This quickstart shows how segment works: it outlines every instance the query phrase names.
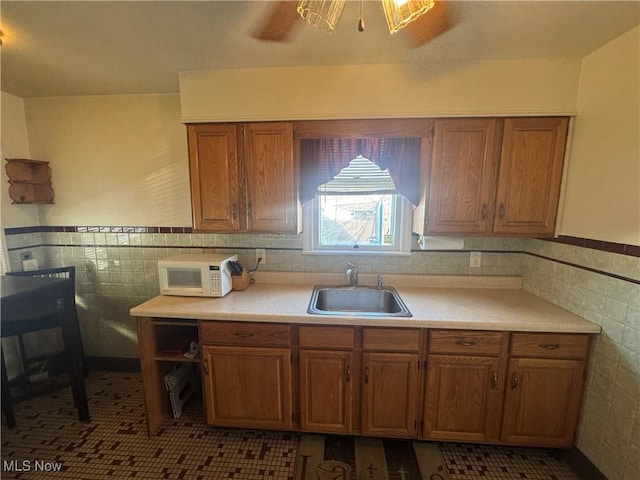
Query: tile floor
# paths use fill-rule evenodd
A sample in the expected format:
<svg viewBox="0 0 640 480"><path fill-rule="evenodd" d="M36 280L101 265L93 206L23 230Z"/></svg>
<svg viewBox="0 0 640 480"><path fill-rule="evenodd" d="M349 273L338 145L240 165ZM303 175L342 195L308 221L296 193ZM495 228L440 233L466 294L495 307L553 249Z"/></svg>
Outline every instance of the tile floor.
<svg viewBox="0 0 640 480"><path fill-rule="evenodd" d="M140 479L198 479L293 480L299 435L293 433L271 432L237 429L217 429L203 424L201 403L193 400L186 408L181 418L167 422L159 435L152 438L147 438L140 374L92 372L86 380L92 418L90 423L78 422L68 388L51 395L22 402L16 406L17 426L8 430L3 418L1 444L2 468L0 476L4 479L86 479L91 480L133 478ZM440 444L441 451L452 480L489 479L503 480L522 479L574 480L579 479L564 462L558 452L545 450L450 444Z"/></svg>

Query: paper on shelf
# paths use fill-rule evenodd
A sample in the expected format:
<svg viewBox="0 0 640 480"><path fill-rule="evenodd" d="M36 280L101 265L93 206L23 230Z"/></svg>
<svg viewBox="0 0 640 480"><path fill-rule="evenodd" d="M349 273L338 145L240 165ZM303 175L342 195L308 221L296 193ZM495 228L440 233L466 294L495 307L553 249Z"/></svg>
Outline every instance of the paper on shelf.
<svg viewBox="0 0 640 480"><path fill-rule="evenodd" d="M169 394L174 419L181 416L183 407L194 392L196 378L195 371L195 363L187 362L176 364L164 377L165 387Z"/></svg>

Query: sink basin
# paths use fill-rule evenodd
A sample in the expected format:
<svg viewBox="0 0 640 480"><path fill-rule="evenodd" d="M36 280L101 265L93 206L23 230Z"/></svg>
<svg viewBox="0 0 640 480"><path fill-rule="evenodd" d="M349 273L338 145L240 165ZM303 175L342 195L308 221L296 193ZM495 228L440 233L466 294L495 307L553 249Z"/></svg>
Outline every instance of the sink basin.
<svg viewBox="0 0 640 480"><path fill-rule="evenodd" d="M307 312L313 314L343 316L378 316L411 317L411 314L395 289L391 287L378 288L372 287L326 286L319 285L314 288Z"/></svg>

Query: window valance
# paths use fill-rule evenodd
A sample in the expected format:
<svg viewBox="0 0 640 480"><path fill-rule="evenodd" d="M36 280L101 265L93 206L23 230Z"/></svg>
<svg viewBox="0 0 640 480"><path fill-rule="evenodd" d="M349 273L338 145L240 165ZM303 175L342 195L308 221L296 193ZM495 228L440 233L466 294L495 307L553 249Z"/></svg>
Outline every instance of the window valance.
<svg viewBox="0 0 640 480"><path fill-rule="evenodd" d="M416 206L420 198L420 138L372 138L358 139L325 138L321 139L301 139L300 144L301 176L300 197L303 204L314 198L318 187L332 179L356 157L361 156L370 160L384 170L388 170L398 193L405 197L412 205Z"/></svg>

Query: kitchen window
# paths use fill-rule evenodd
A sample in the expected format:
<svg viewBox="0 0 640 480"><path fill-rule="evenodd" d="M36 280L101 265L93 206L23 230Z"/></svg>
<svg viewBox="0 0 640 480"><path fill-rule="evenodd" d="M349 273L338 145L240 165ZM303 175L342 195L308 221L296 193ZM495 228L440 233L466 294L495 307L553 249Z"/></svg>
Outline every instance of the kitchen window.
<svg viewBox="0 0 640 480"><path fill-rule="evenodd" d="M301 195L304 205L303 252L314 254L410 254L411 202L404 197L418 192L419 164L419 139L407 139L414 142L372 139L325 139L312 144L301 140ZM375 158L375 162L367 157L366 153Z"/></svg>

